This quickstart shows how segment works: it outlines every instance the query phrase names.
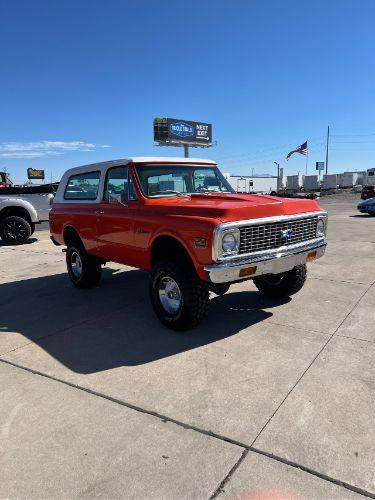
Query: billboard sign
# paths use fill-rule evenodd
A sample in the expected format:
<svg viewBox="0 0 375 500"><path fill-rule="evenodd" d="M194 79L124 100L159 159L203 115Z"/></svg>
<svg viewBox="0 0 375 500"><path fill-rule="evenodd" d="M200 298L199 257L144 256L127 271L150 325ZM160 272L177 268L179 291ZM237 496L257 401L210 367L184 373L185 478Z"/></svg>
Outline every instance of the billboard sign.
<svg viewBox="0 0 375 500"><path fill-rule="evenodd" d="M321 171L323 171L325 166L325 163L323 162L316 162L316 170Z"/></svg>
<svg viewBox="0 0 375 500"><path fill-rule="evenodd" d="M156 118L154 121L154 141L166 144L176 144L207 145L212 145L212 125L207 123L188 121L179 119L167 118Z"/></svg>
<svg viewBox="0 0 375 500"><path fill-rule="evenodd" d="M176 136L184 138L193 137L194 137L194 127L191 125L187 123L181 121L179 122L171 122L169 125L169 132L170 136Z"/></svg>
<svg viewBox="0 0 375 500"><path fill-rule="evenodd" d="M29 180L34 179L45 179L45 174L44 170L35 169L31 168L28 168L27 171L28 178Z"/></svg>

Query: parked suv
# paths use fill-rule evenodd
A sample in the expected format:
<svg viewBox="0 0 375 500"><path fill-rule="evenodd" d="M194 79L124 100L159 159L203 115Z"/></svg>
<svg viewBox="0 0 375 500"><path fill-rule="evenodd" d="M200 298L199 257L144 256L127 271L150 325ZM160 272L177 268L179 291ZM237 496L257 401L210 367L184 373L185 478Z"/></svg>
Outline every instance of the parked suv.
<svg viewBox="0 0 375 500"><path fill-rule="evenodd" d="M138 268L150 270L150 296L155 313L163 324L175 330L184 330L196 326L205 315L208 307L210 291L220 295L227 291L232 283L252 279L262 293L271 297L287 297L301 290L306 278L306 262L322 257L326 247L325 239L327 216L313 200L297 200L260 195L236 194L219 170L215 162L203 159L139 157L89 165L68 170L61 180L50 215L51 240L56 244L67 246L66 259L69 276L74 285L81 288L92 287L99 283L102 265L109 260Z"/></svg>

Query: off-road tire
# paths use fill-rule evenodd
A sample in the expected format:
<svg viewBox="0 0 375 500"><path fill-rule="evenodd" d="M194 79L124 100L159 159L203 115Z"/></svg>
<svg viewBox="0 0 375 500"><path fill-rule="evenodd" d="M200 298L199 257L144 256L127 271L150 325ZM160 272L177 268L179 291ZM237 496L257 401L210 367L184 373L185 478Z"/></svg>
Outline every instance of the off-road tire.
<svg viewBox="0 0 375 500"><path fill-rule="evenodd" d="M221 296L228 292L230 288L230 284L222 283L224 284L219 283L217 284L212 284L209 286L209 290L214 293L218 296Z"/></svg>
<svg viewBox="0 0 375 500"><path fill-rule="evenodd" d="M71 280L74 285L79 288L91 288L96 286L99 284L101 277L101 261L95 257L89 255L84 248L82 243L79 241L70 241L68 245L66 253L66 261L68 273ZM72 265L72 256L78 253L82 266L82 271L80 276L78 276L74 273Z"/></svg>
<svg viewBox="0 0 375 500"><path fill-rule="evenodd" d="M209 295L208 284L199 279L195 272L189 265L179 264L172 261L160 261L151 269L149 290L151 302L154 310L161 323L172 330L181 331L192 329L200 323L206 315L209 304ZM163 307L159 297L159 291L160 281L167 277L172 278L177 284L181 293L181 302L180 309L175 313L168 313Z"/></svg>
<svg viewBox="0 0 375 500"><path fill-rule="evenodd" d="M289 297L301 290L306 280L307 269L305 264L294 267L292 270L276 275L265 275L254 278L254 283L258 290L266 296L272 298L284 298Z"/></svg>
<svg viewBox="0 0 375 500"><path fill-rule="evenodd" d="M30 224L27 220L21 217L17 216L9 216L4 218L0 222L0 237L4 242L8 244L19 245L23 244L30 238L32 231Z"/></svg>

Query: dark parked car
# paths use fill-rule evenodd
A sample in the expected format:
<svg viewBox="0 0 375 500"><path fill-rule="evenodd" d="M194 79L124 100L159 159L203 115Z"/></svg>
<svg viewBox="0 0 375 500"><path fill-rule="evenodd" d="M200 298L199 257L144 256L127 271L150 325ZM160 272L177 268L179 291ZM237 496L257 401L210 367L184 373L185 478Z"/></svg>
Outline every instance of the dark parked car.
<svg viewBox="0 0 375 500"><path fill-rule="evenodd" d="M358 210L362 213L366 213L371 215L375 215L375 197L368 199L363 201L358 204Z"/></svg>

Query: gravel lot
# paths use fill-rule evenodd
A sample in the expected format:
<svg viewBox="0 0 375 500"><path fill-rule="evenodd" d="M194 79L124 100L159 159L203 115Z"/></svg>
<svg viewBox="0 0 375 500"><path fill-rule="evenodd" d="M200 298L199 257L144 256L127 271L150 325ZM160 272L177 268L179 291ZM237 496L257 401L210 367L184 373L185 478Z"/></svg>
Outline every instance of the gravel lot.
<svg viewBox="0 0 375 500"><path fill-rule="evenodd" d="M321 206L329 210L329 246L324 258L309 266L309 278L302 292L284 303L262 299L251 282L235 285L227 295L212 298L210 314L194 332L177 334L163 328L155 318L148 299L147 273L113 264L106 267L100 288L78 291L70 285L65 270L64 254L49 241L48 230L37 231L30 243L21 247L0 246L0 444L0 498L72 498L81 497L174 499L179 498L234 498L263 490L305 498L361 498L363 494L375 498L375 219L355 211L359 195L352 194L322 198Z"/></svg>

